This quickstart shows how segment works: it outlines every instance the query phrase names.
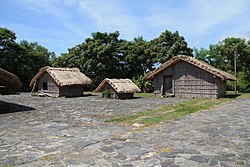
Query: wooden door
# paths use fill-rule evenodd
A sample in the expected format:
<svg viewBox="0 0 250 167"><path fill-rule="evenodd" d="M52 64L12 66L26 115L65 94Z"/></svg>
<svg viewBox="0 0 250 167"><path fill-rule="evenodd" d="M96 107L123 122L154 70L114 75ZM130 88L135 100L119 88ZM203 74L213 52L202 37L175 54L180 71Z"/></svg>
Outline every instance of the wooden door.
<svg viewBox="0 0 250 167"><path fill-rule="evenodd" d="M172 75L166 75L168 76L164 76L164 90L165 94L173 94L173 88L172 90L173 84L172 86L173 82L173 78Z"/></svg>

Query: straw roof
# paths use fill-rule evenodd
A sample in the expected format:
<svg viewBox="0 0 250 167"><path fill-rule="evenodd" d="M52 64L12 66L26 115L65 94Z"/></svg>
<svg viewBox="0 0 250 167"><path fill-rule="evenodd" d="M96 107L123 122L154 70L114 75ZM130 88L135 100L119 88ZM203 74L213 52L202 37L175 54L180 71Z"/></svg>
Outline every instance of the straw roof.
<svg viewBox="0 0 250 167"><path fill-rule="evenodd" d="M103 80L98 86L95 91L98 92L100 92L104 90L107 82L117 93L131 93L140 92L141 90L129 79L111 79L107 78Z"/></svg>
<svg viewBox="0 0 250 167"><path fill-rule="evenodd" d="M144 76L144 80L151 80L155 77L154 76L160 73L170 67L174 65L180 61L184 61L195 66L212 74L222 79L223 80L229 80L236 81L236 77L224 71L218 69L202 61L196 59L192 57L184 55L179 55L172 58L166 62L161 65L161 66L150 72Z"/></svg>
<svg viewBox="0 0 250 167"><path fill-rule="evenodd" d="M31 81L30 86L31 86L38 80L46 73L47 73L53 78L57 85L61 87L63 86L76 85L91 84L92 80L85 75L86 74L81 73L79 69L77 68L54 68L46 66L46 67L41 68L39 71Z"/></svg>
<svg viewBox="0 0 250 167"><path fill-rule="evenodd" d="M0 69L0 82L12 87L20 88L22 85L22 83L19 78L15 75L1 68Z"/></svg>

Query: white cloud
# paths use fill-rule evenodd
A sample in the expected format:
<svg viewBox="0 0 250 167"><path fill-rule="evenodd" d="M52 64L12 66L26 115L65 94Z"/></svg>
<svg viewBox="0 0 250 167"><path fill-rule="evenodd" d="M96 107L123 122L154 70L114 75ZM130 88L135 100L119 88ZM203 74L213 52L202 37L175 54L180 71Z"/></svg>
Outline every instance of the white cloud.
<svg viewBox="0 0 250 167"><path fill-rule="evenodd" d="M118 1L92 0L94 1L80 1L79 4L80 10L83 15L87 16L92 19L92 21L96 23L97 29L103 31L116 31L116 30L120 31L129 38L132 38L136 36L140 33L139 29L140 25L140 20L135 16L128 12L128 10L124 7L122 2Z"/></svg>
<svg viewBox="0 0 250 167"><path fill-rule="evenodd" d="M98 31L112 32L117 30L121 32L121 37L131 41L135 37L142 36L148 40L158 37L164 30L177 31L187 39L189 45L199 47L209 42L213 42L225 36L232 35L249 36L250 23L248 23L249 4L249 0L211 0L207 1L195 0L180 1L172 0L167 1L163 0L156 1L114 0L62 0L44 0L40 1L28 0L12 0L20 6L27 8L42 18L44 16L54 18L60 25L53 30L44 30L40 28L36 31L47 32L50 34L55 33L56 28L59 34L63 34L60 39L62 41L64 36L68 36L63 40L68 40L70 35L72 35L71 39L76 38L77 41L81 35L82 39L89 35L93 32ZM64 27L61 30L60 26Z"/></svg>
<svg viewBox="0 0 250 167"><path fill-rule="evenodd" d="M69 12L65 10L64 4L57 0L46 0L40 1L26 0L22 0L17 2L32 10L39 15L44 15L48 16L53 17L59 22L71 31L81 36L82 36L86 35L79 25L74 24L71 20L71 16L68 14ZM69 5L73 5L75 1L73 0L69 2L68 0L65 0L65 4L68 6Z"/></svg>

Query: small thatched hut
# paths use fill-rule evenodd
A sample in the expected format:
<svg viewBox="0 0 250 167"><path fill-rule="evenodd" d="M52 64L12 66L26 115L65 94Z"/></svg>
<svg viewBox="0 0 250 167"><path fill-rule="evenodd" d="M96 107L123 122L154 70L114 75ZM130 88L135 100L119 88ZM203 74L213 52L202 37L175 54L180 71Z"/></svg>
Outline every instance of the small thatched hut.
<svg viewBox="0 0 250 167"><path fill-rule="evenodd" d="M142 91L129 79L110 79L106 78L99 84L95 91L97 92L101 92L105 90L109 90L110 92L110 98L114 98L123 99L133 98L134 93Z"/></svg>
<svg viewBox="0 0 250 167"><path fill-rule="evenodd" d="M49 96L62 96L71 97L82 96L83 94L84 89L84 85L92 83L91 82L91 80L85 74L81 73L79 69L77 68L56 68L48 67L49 66L40 69L40 70L31 81L30 86L37 89L38 91L39 92L45 94Z"/></svg>
<svg viewBox="0 0 250 167"><path fill-rule="evenodd" d="M156 96L171 96L173 95L177 97L196 98L217 98L222 97L226 95L226 80L236 81L236 77L226 72L209 65L204 62L188 56L183 55L179 55L174 57L160 66L160 67L149 73L144 77L144 80L154 80L154 92Z"/></svg>
<svg viewBox="0 0 250 167"><path fill-rule="evenodd" d="M12 89L17 89L22 87L22 83L19 78L15 75L1 68L0 69L0 94L7 94L12 92L14 90Z"/></svg>

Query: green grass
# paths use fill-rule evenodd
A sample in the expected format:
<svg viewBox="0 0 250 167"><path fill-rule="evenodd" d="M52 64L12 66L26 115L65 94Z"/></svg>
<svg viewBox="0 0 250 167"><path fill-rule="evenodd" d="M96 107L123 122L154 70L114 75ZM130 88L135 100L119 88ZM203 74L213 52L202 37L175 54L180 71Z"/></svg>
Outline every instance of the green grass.
<svg viewBox="0 0 250 167"><path fill-rule="evenodd" d="M243 93L238 97L236 98L250 98L250 93Z"/></svg>
<svg viewBox="0 0 250 167"><path fill-rule="evenodd" d="M203 110L207 110L224 102L226 102L232 100L232 98L222 98L218 99L194 99L187 101L175 104L169 105L154 109L136 113L134 114L123 117L111 119L105 122L114 123L127 125L131 125L135 123L143 124L145 128L145 126L150 126L155 125L162 122L179 118L183 116Z"/></svg>
<svg viewBox="0 0 250 167"><path fill-rule="evenodd" d="M134 97L144 97L142 98L154 97L154 93L136 93L135 92Z"/></svg>

